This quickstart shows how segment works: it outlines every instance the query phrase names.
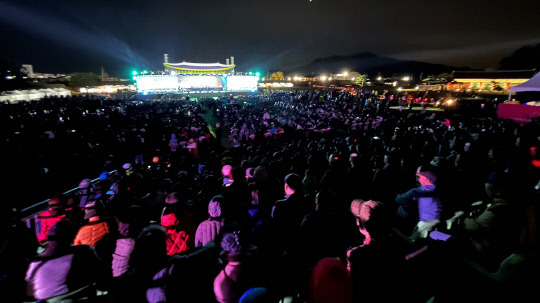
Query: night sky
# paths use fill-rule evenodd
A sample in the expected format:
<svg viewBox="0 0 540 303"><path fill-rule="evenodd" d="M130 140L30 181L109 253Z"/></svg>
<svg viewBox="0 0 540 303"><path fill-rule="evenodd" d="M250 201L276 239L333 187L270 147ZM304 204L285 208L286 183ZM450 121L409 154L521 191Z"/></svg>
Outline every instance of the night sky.
<svg viewBox="0 0 540 303"><path fill-rule="evenodd" d="M68 73L80 71L100 72L102 66L112 75L121 76L134 67L156 70L162 69L163 53L169 53L169 62L224 62L226 58L234 55L238 70L257 69L282 69L303 65L319 57L367 52L396 58L479 68L496 68L500 60L521 46L540 43L540 1L516 0L503 2L476 0L435 1L421 0L404 1L400 0L361 1L357 0L210 0L176 1L162 0L150 1L72 0L68 1L40 0L0 0L0 59L18 64L32 64L36 72Z"/></svg>

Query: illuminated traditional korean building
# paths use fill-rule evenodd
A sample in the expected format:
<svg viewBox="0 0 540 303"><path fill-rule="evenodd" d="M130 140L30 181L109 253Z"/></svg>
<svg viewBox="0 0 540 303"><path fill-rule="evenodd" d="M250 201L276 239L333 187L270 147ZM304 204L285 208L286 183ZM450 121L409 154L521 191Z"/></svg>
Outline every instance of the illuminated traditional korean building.
<svg viewBox="0 0 540 303"><path fill-rule="evenodd" d="M229 62L229 58L226 59L226 64L216 63L192 63L184 61L180 63L169 63L167 53L164 56L165 62L162 64L169 70L174 70L179 74L192 75L190 74L201 75L222 75L229 74L233 72L235 67L234 61L234 57L230 57L230 64Z"/></svg>
<svg viewBox="0 0 540 303"><path fill-rule="evenodd" d="M450 91L466 91L478 91L507 93L511 87L518 85L530 79L535 74L535 70L508 70L506 71L454 71L453 73L454 80L446 85L446 89Z"/></svg>

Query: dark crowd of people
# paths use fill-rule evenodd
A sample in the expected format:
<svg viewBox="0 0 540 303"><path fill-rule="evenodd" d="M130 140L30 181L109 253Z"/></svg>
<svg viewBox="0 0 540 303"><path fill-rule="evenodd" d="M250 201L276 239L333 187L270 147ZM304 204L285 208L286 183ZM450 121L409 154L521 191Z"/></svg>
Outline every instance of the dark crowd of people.
<svg viewBox="0 0 540 303"><path fill-rule="evenodd" d="M30 103L2 104L0 110L1 151L8 176L0 223L0 300L7 302L314 302L489 302L539 297L537 219L540 188L540 120L522 125L492 116L479 118L406 108L390 109L386 92L313 91L281 91L266 95L226 100L174 101L116 100L93 97L53 98ZM32 215L17 211L39 200L40 195L48 195L47 208ZM62 194L69 186L78 184L78 190Z"/></svg>

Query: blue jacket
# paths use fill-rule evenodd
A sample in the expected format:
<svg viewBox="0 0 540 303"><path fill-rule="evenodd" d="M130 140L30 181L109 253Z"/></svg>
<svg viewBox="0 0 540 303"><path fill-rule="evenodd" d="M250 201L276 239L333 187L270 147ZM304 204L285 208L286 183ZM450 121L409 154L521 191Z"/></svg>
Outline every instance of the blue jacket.
<svg viewBox="0 0 540 303"><path fill-rule="evenodd" d="M398 215L405 218L416 216L413 210L417 208L419 221L426 221L439 220L441 215L442 206L439 198L435 192L436 186L434 185L423 185L412 189L402 194L398 194L395 200L400 206L397 211Z"/></svg>

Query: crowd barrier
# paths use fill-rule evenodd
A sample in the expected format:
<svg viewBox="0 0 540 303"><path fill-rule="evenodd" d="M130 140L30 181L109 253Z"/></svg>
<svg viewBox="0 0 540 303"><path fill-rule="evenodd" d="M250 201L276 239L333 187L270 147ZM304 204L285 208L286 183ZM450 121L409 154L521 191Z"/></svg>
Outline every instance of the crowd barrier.
<svg viewBox="0 0 540 303"><path fill-rule="evenodd" d="M26 225L29 229L35 230L38 234L40 227L35 225L38 221L38 216L47 209L48 203L50 199L47 199L42 201L22 209L20 211L21 216L23 216L21 219ZM62 193L62 194L66 195L75 192L80 189L78 186L71 189ZM93 184L100 180L99 177L91 180L92 185ZM118 170L114 170L109 172L108 171L108 175L114 174Z"/></svg>

